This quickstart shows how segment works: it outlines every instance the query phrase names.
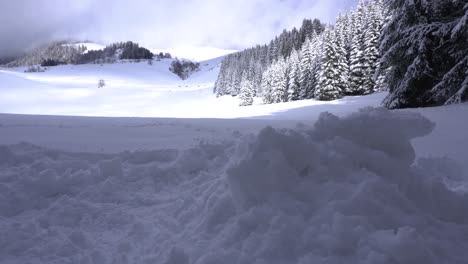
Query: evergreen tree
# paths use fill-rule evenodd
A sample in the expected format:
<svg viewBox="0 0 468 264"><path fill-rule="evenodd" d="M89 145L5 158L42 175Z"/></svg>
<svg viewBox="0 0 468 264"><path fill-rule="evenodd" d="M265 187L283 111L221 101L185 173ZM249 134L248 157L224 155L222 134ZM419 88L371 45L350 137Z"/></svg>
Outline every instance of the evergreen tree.
<svg viewBox="0 0 468 264"><path fill-rule="evenodd" d="M295 101L300 99L300 79L301 77L300 72L301 74L300 67L300 57L298 51L294 49L292 52L290 57L288 63L290 67L289 78L288 100L289 101Z"/></svg>
<svg viewBox="0 0 468 264"><path fill-rule="evenodd" d="M392 108L419 107L466 101L468 97L467 81L468 55L468 47L467 43L468 35L468 5L465 1L441 0L437 1L407 0L388 0L389 4L393 12L393 18L385 29L381 49L383 54L382 63L388 73L386 77L390 93L384 101L385 107Z"/></svg>
<svg viewBox="0 0 468 264"><path fill-rule="evenodd" d="M251 105L253 104L254 92L254 87L252 82L246 77L248 76L243 76L241 83L241 87L239 96L240 102L240 106L246 106Z"/></svg>
<svg viewBox="0 0 468 264"><path fill-rule="evenodd" d="M302 47L300 57L300 88L299 99L307 99L311 91L313 91L313 74L312 70L313 66L312 64L313 60L312 53L312 43L310 38L307 38Z"/></svg>
<svg viewBox="0 0 468 264"><path fill-rule="evenodd" d="M322 65L321 62L323 51L323 40L322 38L323 34L321 35L313 35L313 38L311 44L311 64L310 89L307 94L307 99L309 99L315 97L315 92L318 87L318 83L319 75Z"/></svg>
<svg viewBox="0 0 468 264"><path fill-rule="evenodd" d="M289 79L287 70L287 66L284 60L280 59L279 61L272 65L271 72L271 93L272 103L277 103L287 101L288 83L288 79Z"/></svg>
<svg viewBox="0 0 468 264"><path fill-rule="evenodd" d="M348 52L349 44L349 17L346 15L340 15L337 20L335 25L336 43L336 51L338 60L337 69L338 75L337 84L340 89L344 92L349 91L349 75L350 73L349 66L350 68Z"/></svg>
<svg viewBox="0 0 468 264"><path fill-rule="evenodd" d="M376 78L377 80L376 72L379 65L380 53L379 54L380 39L381 33L384 23L384 21L381 3L377 1L373 1L367 5L367 21L365 31L365 51L366 71L364 75L363 88L364 94L374 93L376 89Z"/></svg>
<svg viewBox="0 0 468 264"><path fill-rule="evenodd" d="M364 3L361 1L358 6L357 12L352 15L353 30L352 35L353 37L351 41L350 68L350 80L348 94L351 95L361 95L365 93L364 86L364 79L367 72L367 64L365 60L365 17L365 10Z"/></svg>
<svg viewBox="0 0 468 264"><path fill-rule="evenodd" d="M274 102L274 100L272 94L272 85L273 81L272 76L273 78L272 71L273 70L272 67L274 66L271 66L263 73L261 86L262 88L262 97L264 104L270 104Z"/></svg>
<svg viewBox="0 0 468 264"><path fill-rule="evenodd" d="M315 97L320 100L333 100L338 99L342 97L343 92L339 86L340 81L339 70L339 55L335 31L328 28L324 33L323 45L323 53L321 62L322 66L320 73L318 88L315 92Z"/></svg>
<svg viewBox="0 0 468 264"><path fill-rule="evenodd" d="M213 92L215 93L217 97L227 94L227 92L226 85L227 87L226 81L227 83L226 76L227 72L226 67L227 69L227 64L225 60L223 60L221 64L220 71L220 72L217 79L215 83L214 90Z"/></svg>

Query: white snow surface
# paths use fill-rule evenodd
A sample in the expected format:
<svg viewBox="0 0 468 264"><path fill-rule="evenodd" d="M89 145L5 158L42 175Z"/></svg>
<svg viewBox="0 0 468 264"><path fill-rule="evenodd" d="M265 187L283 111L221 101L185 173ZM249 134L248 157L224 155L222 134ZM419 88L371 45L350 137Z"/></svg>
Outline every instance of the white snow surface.
<svg viewBox="0 0 468 264"><path fill-rule="evenodd" d="M333 102L306 101L239 108L237 99L232 97L214 98L211 93L219 59L202 63L202 70L185 82L166 70L171 60L164 60L151 66L144 63L132 64L62 66L37 74L23 73L21 68L0 70L0 112L16 114L0 114L0 263L161 263L165 264L256 263L466 263L468 243L468 136L465 122L468 104L399 111L389 111L378 107L385 94L346 98ZM97 89L99 78L106 79L106 87ZM49 114L87 115L92 116L54 116ZM97 117L97 115L124 116L128 117ZM130 116L154 116L136 118Z"/></svg>

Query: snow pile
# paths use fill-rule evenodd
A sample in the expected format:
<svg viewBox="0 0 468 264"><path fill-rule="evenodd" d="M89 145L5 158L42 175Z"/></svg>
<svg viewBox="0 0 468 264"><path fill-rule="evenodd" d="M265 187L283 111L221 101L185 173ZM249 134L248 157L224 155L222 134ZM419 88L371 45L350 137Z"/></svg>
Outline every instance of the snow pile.
<svg viewBox="0 0 468 264"><path fill-rule="evenodd" d="M466 182L466 176L448 159L426 158L416 162L410 139L429 134L435 125L417 113L391 112L383 109L368 108L344 118L327 113L322 114L312 130L277 130L265 127L257 136L247 136L236 143L229 141L214 145L205 143L188 150L173 150L169 149L111 154L68 153L43 149L26 144L0 147L0 263L163 263L168 264L253 263L463 263L468 257L468 210L468 193L452 187L458 182Z"/></svg>
<svg viewBox="0 0 468 264"><path fill-rule="evenodd" d="M415 155L410 143L410 139L428 134L433 129L433 124L418 114L396 113L381 109L367 109L343 119L327 113L322 114L313 131L302 133L292 131L282 132L269 128L265 129L257 136L239 146L237 152L238 161L234 162L227 174L234 203L238 212L238 236L242 237L241 252L249 252L245 259L261 259L260 263L462 263L468 256L465 250L468 244L465 238L468 234L468 195L450 190L445 183L450 178L461 179L463 175L452 162L442 159L424 159L413 165Z"/></svg>

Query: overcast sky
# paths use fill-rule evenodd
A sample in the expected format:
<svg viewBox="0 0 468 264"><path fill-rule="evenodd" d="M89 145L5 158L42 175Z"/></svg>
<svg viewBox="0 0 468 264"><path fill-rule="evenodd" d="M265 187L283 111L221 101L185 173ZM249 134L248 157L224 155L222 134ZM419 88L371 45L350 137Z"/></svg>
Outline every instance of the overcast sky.
<svg viewBox="0 0 468 264"><path fill-rule="evenodd" d="M303 18L318 18L325 22L333 22L336 15L356 5L357 0L69 0L0 0L0 57L26 49L47 41L68 38L93 41L105 44L116 41L132 40L154 48L171 48L185 46L208 46L229 49L243 49L253 45L266 43L285 28L299 27Z"/></svg>

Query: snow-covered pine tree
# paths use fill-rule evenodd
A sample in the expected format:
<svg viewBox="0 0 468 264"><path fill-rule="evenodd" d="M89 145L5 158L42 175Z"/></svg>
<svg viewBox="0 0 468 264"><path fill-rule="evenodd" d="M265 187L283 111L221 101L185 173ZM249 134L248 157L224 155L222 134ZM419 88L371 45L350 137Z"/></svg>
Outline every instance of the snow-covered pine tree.
<svg viewBox="0 0 468 264"><path fill-rule="evenodd" d="M215 80L214 90L213 92L215 93L217 97L227 94L227 91L226 86L227 86L226 82L227 64L227 60L223 60L220 67L220 72L216 81Z"/></svg>
<svg viewBox="0 0 468 264"><path fill-rule="evenodd" d="M275 39L270 42L268 49L268 63L271 64L275 62L278 59L279 49L278 47L279 41L277 36Z"/></svg>
<svg viewBox="0 0 468 264"><path fill-rule="evenodd" d="M334 30L328 27L323 34L323 53L321 63L322 67L321 68L319 77L318 88L315 92L315 97L319 100L324 100L326 101L338 99L343 96L343 92L339 86L340 78L338 69L339 59L340 54L337 50L337 44L336 35Z"/></svg>
<svg viewBox="0 0 468 264"><path fill-rule="evenodd" d="M366 15L367 13L366 26L364 32L365 36L364 49L364 56L366 63L366 71L364 75L363 88L364 94L375 92L378 88L376 86L376 79L379 77L376 74L377 69L379 66L380 54L379 50L381 33L384 23L383 11L383 7L379 1L372 1L366 5ZM383 84L379 84L380 86Z"/></svg>
<svg viewBox="0 0 468 264"><path fill-rule="evenodd" d="M252 82L247 76L247 74L244 74L242 78L240 92L239 96L240 102L240 106L248 106L253 104L254 92L254 87Z"/></svg>
<svg viewBox="0 0 468 264"><path fill-rule="evenodd" d="M390 93L384 101L385 106L389 108L401 108L439 105L447 103L460 102L468 100L467 78L468 58L468 2L457 0L442 0L434 1L412 0L388 0L389 4L393 12L393 17L384 31L384 37L381 46L383 67L388 70L387 79Z"/></svg>
<svg viewBox="0 0 468 264"><path fill-rule="evenodd" d="M299 100L306 99L312 90L313 92L312 81L313 78L312 65L313 58L312 53L312 43L310 38L307 38L302 47L300 57L301 58L300 63L300 87Z"/></svg>
<svg viewBox="0 0 468 264"><path fill-rule="evenodd" d="M318 83L320 72L322 66L322 62L321 62L323 54L323 33L320 35L313 35L312 41L311 44L312 57L311 68L311 75L310 84L311 88L308 93L307 95L307 99L309 99L315 97L315 92L318 88Z"/></svg>
<svg viewBox="0 0 468 264"><path fill-rule="evenodd" d="M350 95L360 95L365 93L364 86L363 87L365 74L367 73L367 64L365 60L365 6L364 2L360 1L356 13L352 13L352 28L353 28L351 44L350 65L350 78L349 89L347 93Z"/></svg>
<svg viewBox="0 0 468 264"><path fill-rule="evenodd" d="M338 60L337 68L338 76L337 84L340 89L344 92L349 90L349 73L350 75L349 66L349 59L348 55L349 39L348 41L349 33L349 17L346 15L339 15L334 28L336 36L336 49Z"/></svg>
<svg viewBox="0 0 468 264"><path fill-rule="evenodd" d="M289 64L287 59L282 59L283 69L283 76L284 80L283 85L283 90L282 99L281 97L282 102L288 102L289 100L289 89L290 79L291 65Z"/></svg>
<svg viewBox="0 0 468 264"><path fill-rule="evenodd" d="M289 78L288 100L289 101L294 101L299 100L300 94L300 72L301 74L300 67L300 56L298 51L294 49L291 54L289 58L288 63L290 67Z"/></svg>
<svg viewBox="0 0 468 264"><path fill-rule="evenodd" d="M287 100L288 84L289 77L288 76L287 65L284 60L285 59L281 59L272 65L271 76L271 91L272 103L278 103L283 102Z"/></svg>
<svg viewBox="0 0 468 264"><path fill-rule="evenodd" d="M262 93L261 93L264 105L265 104L270 104L274 102L274 100L272 94L272 93L273 74L272 73L273 69L273 65L272 65L266 69L263 74L262 78L261 87Z"/></svg>

